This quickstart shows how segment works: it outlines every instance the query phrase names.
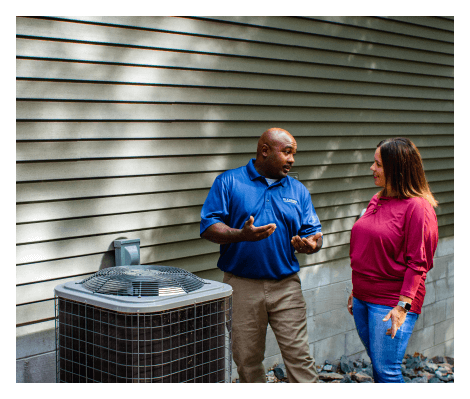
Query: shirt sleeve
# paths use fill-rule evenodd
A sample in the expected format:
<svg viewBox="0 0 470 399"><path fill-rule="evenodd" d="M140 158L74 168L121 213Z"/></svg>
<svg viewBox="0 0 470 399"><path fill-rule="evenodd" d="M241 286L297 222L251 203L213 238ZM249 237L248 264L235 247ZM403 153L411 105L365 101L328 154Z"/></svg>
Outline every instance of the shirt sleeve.
<svg viewBox="0 0 470 399"><path fill-rule="evenodd" d="M310 194L305 187L304 193L302 213L302 224L298 234L301 237L307 237L315 234L321 231L321 224L312 203Z"/></svg>
<svg viewBox="0 0 470 399"><path fill-rule="evenodd" d="M426 258L425 241L425 209L420 201L414 201L414 206L406 213L405 228L405 239L404 258L407 268L405 272L403 285L400 294L414 299L422 278L423 273L428 271L429 267L429 263Z"/></svg>
<svg viewBox="0 0 470 399"><path fill-rule="evenodd" d="M225 223L229 214L229 201L228 192L220 176L218 176L215 180L203 205L201 212L200 233L201 235L207 228L216 223Z"/></svg>

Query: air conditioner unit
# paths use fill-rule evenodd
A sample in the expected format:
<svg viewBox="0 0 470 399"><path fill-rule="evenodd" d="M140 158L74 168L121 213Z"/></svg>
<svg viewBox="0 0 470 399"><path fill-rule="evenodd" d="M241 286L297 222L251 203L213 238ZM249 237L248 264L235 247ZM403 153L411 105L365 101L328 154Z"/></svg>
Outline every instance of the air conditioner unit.
<svg viewBox="0 0 470 399"><path fill-rule="evenodd" d="M134 266L121 266L104 269L79 282L69 282L55 287L56 334L56 380L60 382L231 382L231 342L232 290L229 285L201 279L193 274L175 267L138 265Z"/></svg>

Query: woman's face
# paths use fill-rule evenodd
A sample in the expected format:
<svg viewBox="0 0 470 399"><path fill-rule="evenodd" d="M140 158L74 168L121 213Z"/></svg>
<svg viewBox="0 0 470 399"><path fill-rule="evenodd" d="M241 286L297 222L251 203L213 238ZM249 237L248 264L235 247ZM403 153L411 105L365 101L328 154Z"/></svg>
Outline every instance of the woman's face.
<svg viewBox="0 0 470 399"><path fill-rule="evenodd" d="M379 187L385 187L385 177L380 150L380 147L376 149L374 157L374 162L370 168L373 172L374 182L375 180L375 185Z"/></svg>

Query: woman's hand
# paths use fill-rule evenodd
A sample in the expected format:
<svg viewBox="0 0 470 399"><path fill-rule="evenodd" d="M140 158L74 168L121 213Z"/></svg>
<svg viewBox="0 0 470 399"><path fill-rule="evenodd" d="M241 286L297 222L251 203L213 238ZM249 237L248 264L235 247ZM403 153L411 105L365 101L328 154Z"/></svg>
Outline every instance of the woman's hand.
<svg viewBox="0 0 470 399"><path fill-rule="evenodd" d="M386 335L391 335L392 340L395 336L397 331L405 321L407 312L400 306L395 306L383 319L384 322L388 321L391 317L392 323L392 327L388 329L387 328Z"/></svg>
<svg viewBox="0 0 470 399"><path fill-rule="evenodd" d="M348 311L352 316L353 314L353 294L352 291L348 299L347 306Z"/></svg>

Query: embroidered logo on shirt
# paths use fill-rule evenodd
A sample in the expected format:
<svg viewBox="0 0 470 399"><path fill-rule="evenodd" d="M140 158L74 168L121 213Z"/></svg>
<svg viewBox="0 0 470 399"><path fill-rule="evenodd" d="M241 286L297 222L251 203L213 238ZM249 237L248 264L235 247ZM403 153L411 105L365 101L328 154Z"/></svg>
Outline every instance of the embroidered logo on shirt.
<svg viewBox="0 0 470 399"><path fill-rule="evenodd" d="M283 197L284 198L282 198L284 202L292 203L293 204L297 204L298 202L297 200Z"/></svg>

